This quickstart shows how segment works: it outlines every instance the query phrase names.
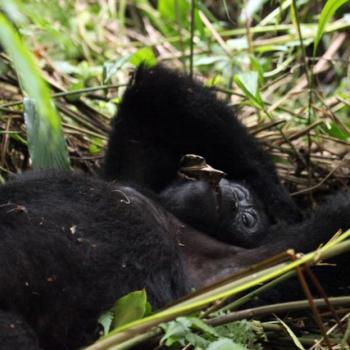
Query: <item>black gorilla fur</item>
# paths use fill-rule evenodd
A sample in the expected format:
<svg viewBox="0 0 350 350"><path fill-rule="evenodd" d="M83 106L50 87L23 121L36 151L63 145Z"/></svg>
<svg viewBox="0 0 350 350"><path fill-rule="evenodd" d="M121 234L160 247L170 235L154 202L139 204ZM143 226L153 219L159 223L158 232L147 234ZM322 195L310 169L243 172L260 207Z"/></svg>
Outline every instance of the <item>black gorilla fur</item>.
<svg viewBox="0 0 350 350"><path fill-rule="evenodd" d="M229 109L207 90L185 78L161 68L150 70L142 68L127 92L111 136L106 167L109 176L132 181L141 186L141 192L130 186L117 184L70 173L49 171L26 173L0 187L0 350L76 349L94 340L98 315L110 307L117 298L133 290L145 288L154 307L158 308L187 293L192 286L199 287L288 248L294 248L299 251L309 251L330 238L339 228L346 229L350 226L350 193L339 194L301 223L289 224L286 220L297 221L300 215L279 182L274 167L259 145L233 117ZM203 154L211 164L228 173L229 178L248 184L264 204L265 209L278 223L266 229L265 238L258 248L248 249L223 243L181 222L158 202L156 195L149 193L145 186L160 192L170 188L176 176L178 156L191 152ZM339 295L338 287L350 285L347 263L333 268L327 282L328 292Z"/></svg>
<svg viewBox="0 0 350 350"><path fill-rule="evenodd" d="M235 245L245 247L253 247L258 245L265 236L270 223L262 205L250 189L235 182L222 179L215 188L211 183L205 180L191 181L183 180L176 181L160 193L159 198L163 206L184 222L224 242Z"/></svg>
<svg viewBox="0 0 350 350"><path fill-rule="evenodd" d="M232 204L231 215L224 213L224 218L215 218L212 210L208 213L209 206L214 207L209 195L203 193L202 200L206 199L206 207L194 211L198 196L193 195L204 185L193 186L184 201L179 190L182 186L190 187L177 179L179 160L186 154L192 153L202 155L210 165L225 172L229 181L234 183L238 182L249 190L263 204L260 219L265 211L272 222L285 221L291 223L300 220L300 213L280 182L270 157L239 121L229 106L217 99L213 92L189 78L160 66L150 69L143 67L139 68L124 96L114 123L106 158L106 177L131 182L159 193L163 204L181 219L227 243L251 247L259 244L267 228L265 224L260 225L262 229L254 231L253 235L246 230L246 235L242 235L241 222L233 213L237 211ZM192 210L183 210L183 202L191 203ZM224 206L228 206L224 191L222 198ZM227 198L234 202L231 194ZM177 208L181 202L182 208ZM214 218L208 223L210 217ZM172 190L177 186L177 191Z"/></svg>
<svg viewBox="0 0 350 350"><path fill-rule="evenodd" d="M130 86L125 93L113 128L107 153L106 168L106 176L112 179L124 180L148 187L157 192L161 191L175 180L180 159L183 155L191 153L203 156L210 165L227 173L229 179L247 183L262 201L270 216L276 220L281 219L292 223L301 217L297 208L281 185L270 157L256 140L248 134L247 130L238 120L229 106L217 99L211 90L205 88L196 81L160 66L150 69L143 67L138 69Z"/></svg>
<svg viewBox="0 0 350 350"><path fill-rule="evenodd" d="M168 214L132 188L119 186L96 179L60 172L33 172L19 177L0 187L0 230L1 234L0 255L0 307L6 313L0 314L0 326L6 324L3 318L10 311L12 319L18 313L35 329L43 349L74 349L91 340L96 328L96 320L101 313L111 307L115 300L130 291L146 288L151 302L157 308L183 295L188 291L182 265L174 236L170 232ZM23 349L12 344L14 338L2 328L0 332L0 349Z"/></svg>

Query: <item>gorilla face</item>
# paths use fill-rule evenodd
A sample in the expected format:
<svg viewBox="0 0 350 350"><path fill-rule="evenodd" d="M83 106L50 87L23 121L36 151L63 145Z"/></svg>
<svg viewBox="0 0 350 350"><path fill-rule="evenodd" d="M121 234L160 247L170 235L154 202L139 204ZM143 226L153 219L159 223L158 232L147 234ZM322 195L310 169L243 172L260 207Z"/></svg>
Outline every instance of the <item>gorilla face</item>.
<svg viewBox="0 0 350 350"><path fill-rule="evenodd" d="M191 225L197 229L201 230L224 242L243 247L255 247L264 237L270 224L262 205L251 190L247 187L240 183L222 179L216 189L205 181L190 181L182 180L176 182L160 193L160 198L163 205L170 211L183 221Z"/></svg>
<svg viewBox="0 0 350 350"><path fill-rule="evenodd" d="M222 179L219 184L219 186L222 196L220 212L220 228L217 234L217 238L225 242L239 246L250 247L257 245L264 236L270 223L261 203L251 190L239 183Z"/></svg>

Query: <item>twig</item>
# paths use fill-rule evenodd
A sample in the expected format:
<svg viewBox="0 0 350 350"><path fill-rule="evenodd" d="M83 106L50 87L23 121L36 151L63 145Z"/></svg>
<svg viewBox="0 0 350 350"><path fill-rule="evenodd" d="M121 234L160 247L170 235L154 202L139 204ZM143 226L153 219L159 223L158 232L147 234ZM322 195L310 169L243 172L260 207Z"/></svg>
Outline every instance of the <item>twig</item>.
<svg viewBox="0 0 350 350"><path fill-rule="evenodd" d="M305 310L310 308L309 302L306 300L299 300L301 301L296 301L269 305L256 307L238 311L235 311L229 314L205 321L209 324L213 326L217 326L239 320L246 319L256 318L272 314L272 313L276 314L296 312L301 310ZM333 297L329 299L333 306L350 306L350 296L346 296L342 297ZM323 308L327 307L326 303L323 298L314 299L314 304L318 307Z"/></svg>
<svg viewBox="0 0 350 350"><path fill-rule="evenodd" d="M320 330L322 334L329 349L330 350L332 350L332 346L330 342L328 335L327 337L327 332L323 323L322 318L319 311L317 306L314 302L312 294L309 287L307 283L301 267L300 266L296 266L296 272L300 283L304 293L308 301L314 317L314 319ZM298 258L296 254L295 254L293 250L289 250L289 254L292 261L296 261Z"/></svg>

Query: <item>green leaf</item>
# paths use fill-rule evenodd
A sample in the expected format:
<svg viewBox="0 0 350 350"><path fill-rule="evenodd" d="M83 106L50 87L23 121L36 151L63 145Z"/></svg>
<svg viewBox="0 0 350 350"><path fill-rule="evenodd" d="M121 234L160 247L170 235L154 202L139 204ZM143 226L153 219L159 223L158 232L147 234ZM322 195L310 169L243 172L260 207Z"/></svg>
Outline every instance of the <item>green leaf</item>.
<svg viewBox="0 0 350 350"><path fill-rule="evenodd" d="M147 47L140 49L133 54L130 59L130 63L131 63L136 66L138 66L143 63L150 67L156 65L157 61L157 60L152 49L148 47Z"/></svg>
<svg viewBox="0 0 350 350"><path fill-rule="evenodd" d="M5 50L11 58L22 87L29 97L24 100L25 120L27 127L27 135L29 151L32 161L33 168L69 168L69 162L67 150L60 121L51 98L49 90L46 84L42 78L39 70L32 56L25 46L14 27L2 13L0 13L0 42Z"/></svg>
<svg viewBox="0 0 350 350"><path fill-rule="evenodd" d="M222 55L220 56L210 56L206 55L204 56L195 56L194 59L195 66L207 65L211 65L221 61L224 62L227 58L227 57Z"/></svg>
<svg viewBox="0 0 350 350"><path fill-rule="evenodd" d="M327 125L323 125L321 126L324 131L329 135L338 139L346 141L349 139L350 135L349 135L334 122L329 122L331 123L327 123Z"/></svg>
<svg viewBox="0 0 350 350"><path fill-rule="evenodd" d="M216 327L215 328L220 338L228 338L233 340L237 343L247 347L251 350L255 350L260 349L256 331L260 332L261 335L263 332L262 327L261 330L256 322L254 322L254 329L252 323L245 320L240 320L242 321L237 321Z"/></svg>
<svg viewBox="0 0 350 350"><path fill-rule="evenodd" d="M90 144L89 147L89 153L94 155L100 153L103 149L105 145L104 141L101 139L96 137L92 139Z"/></svg>
<svg viewBox="0 0 350 350"><path fill-rule="evenodd" d="M114 75L122 68L125 63L129 61L132 56L133 55L127 55L123 57L113 61L108 61L103 64L103 70L102 74L103 82L104 84L108 84L111 80Z"/></svg>
<svg viewBox="0 0 350 350"><path fill-rule="evenodd" d="M234 343L232 340L223 338L212 343L208 346L207 350L248 350L247 348L239 344Z"/></svg>
<svg viewBox="0 0 350 350"><path fill-rule="evenodd" d="M168 26L171 31L174 31L174 23L175 26L189 29L190 24L191 2L188 0L158 0L158 9L160 16ZM197 1L195 1L194 21L194 25L195 29L199 31L201 35L204 35L204 27L199 15L199 12L197 6Z"/></svg>
<svg viewBox="0 0 350 350"><path fill-rule="evenodd" d="M258 76L258 86L262 86L264 82L264 70L261 64L261 63L255 56L251 55L250 56L250 64L253 71L257 72Z"/></svg>
<svg viewBox="0 0 350 350"><path fill-rule="evenodd" d="M326 26L330 19L339 8L343 5L349 1L345 0L328 0L322 10L320 16L318 24L317 32L314 41L313 56L315 56L320 40L324 32Z"/></svg>
<svg viewBox="0 0 350 350"><path fill-rule="evenodd" d="M200 319L196 317L189 317L188 319L191 321L192 325L192 326L205 333L211 334L212 335L216 337L218 337L218 333L216 331L214 327L210 326L204 322Z"/></svg>
<svg viewBox="0 0 350 350"><path fill-rule="evenodd" d="M158 0L158 10L161 17L169 22L180 21L179 24L183 25L188 26L188 16L190 12L190 3L186 0Z"/></svg>
<svg viewBox="0 0 350 350"><path fill-rule="evenodd" d="M108 334L111 328L113 317L113 312L110 310L101 315L98 319L98 323L102 326L103 330L103 334L106 335Z"/></svg>
<svg viewBox="0 0 350 350"><path fill-rule="evenodd" d="M183 346L185 345L185 336L191 333L191 329L192 323L188 318L184 317L179 317L174 321L173 321L159 325L165 332L165 333L160 342L160 343L165 345L170 346L176 343L178 343Z"/></svg>
<svg viewBox="0 0 350 350"><path fill-rule="evenodd" d="M69 163L66 146L62 131L59 133L55 133L55 130L48 124L46 119L38 114L34 100L26 96L23 101L25 123L27 128L27 135L28 147L32 162L32 167L35 169L45 169L49 168L62 169L69 169Z"/></svg>
<svg viewBox="0 0 350 350"><path fill-rule="evenodd" d="M114 329L136 320L142 319L146 314L149 310L149 305L147 301L147 295L145 290L132 292L121 298L117 300L112 309L114 317L112 323L112 329Z"/></svg>
<svg viewBox="0 0 350 350"><path fill-rule="evenodd" d="M275 316L277 319L282 325L286 330L288 334L289 334L297 348L301 350L305 350L305 349L295 334L291 329L286 323L276 316Z"/></svg>
<svg viewBox="0 0 350 350"><path fill-rule="evenodd" d="M25 23L26 19L24 15L23 14L23 4L16 0L8 0L4 1L1 1L1 10L6 14L8 18L15 23Z"/></svg>
<svg viewBox="0 0 350 350"><path fill-rule="evenodd" d="M264 105L258 89L258 81L259 77L257 72L248 72L244 73L241 73L234 76L234 80L237 85L248 99L252 105L260 109L263 109Z"/></svg>
<svg viewBox="0 0 350 350"><path fill-rule="evenodd" d="M188 343L192 345L195 349L199 349L198 350L207 348L208 344L209 344L208 340L197 334L193 333L188 333L190 334L186 334L185 338L187 342Z"/></svg>

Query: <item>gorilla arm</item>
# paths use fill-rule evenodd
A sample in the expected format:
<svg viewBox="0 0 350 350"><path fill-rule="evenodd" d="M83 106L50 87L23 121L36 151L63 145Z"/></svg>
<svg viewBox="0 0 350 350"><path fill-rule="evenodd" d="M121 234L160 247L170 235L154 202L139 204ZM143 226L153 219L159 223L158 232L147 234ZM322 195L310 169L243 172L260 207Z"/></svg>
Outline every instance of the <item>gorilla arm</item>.
<svg viewBox="0 0 350 350"><path fill-rule="evenodd" d="M183 228L178 235L177 241L181 242L180 246L185 256L187 265L186 269L192 285L199 289L211 283L219 281L228 276L278 254L289 249L293 249L297 252L306 253L316 249L321 245L329 241L336 232L340 230L346 231L350 226L350 192L335 194L322 206L313 213L310 218L302 223L293 225L280 224L271 227L266 239L258 248L248 249L237 247L220 242L188 227ZM341 290L350 285L350 277L348 273L349 252L333 259L336 265L320 267L318 273L321 283L330 294L340 294ZM291 299L291 295L298 289L298 283L296 282L289 286L293 292L289 296L282 292L277 296L283 300Z"/></svg>

